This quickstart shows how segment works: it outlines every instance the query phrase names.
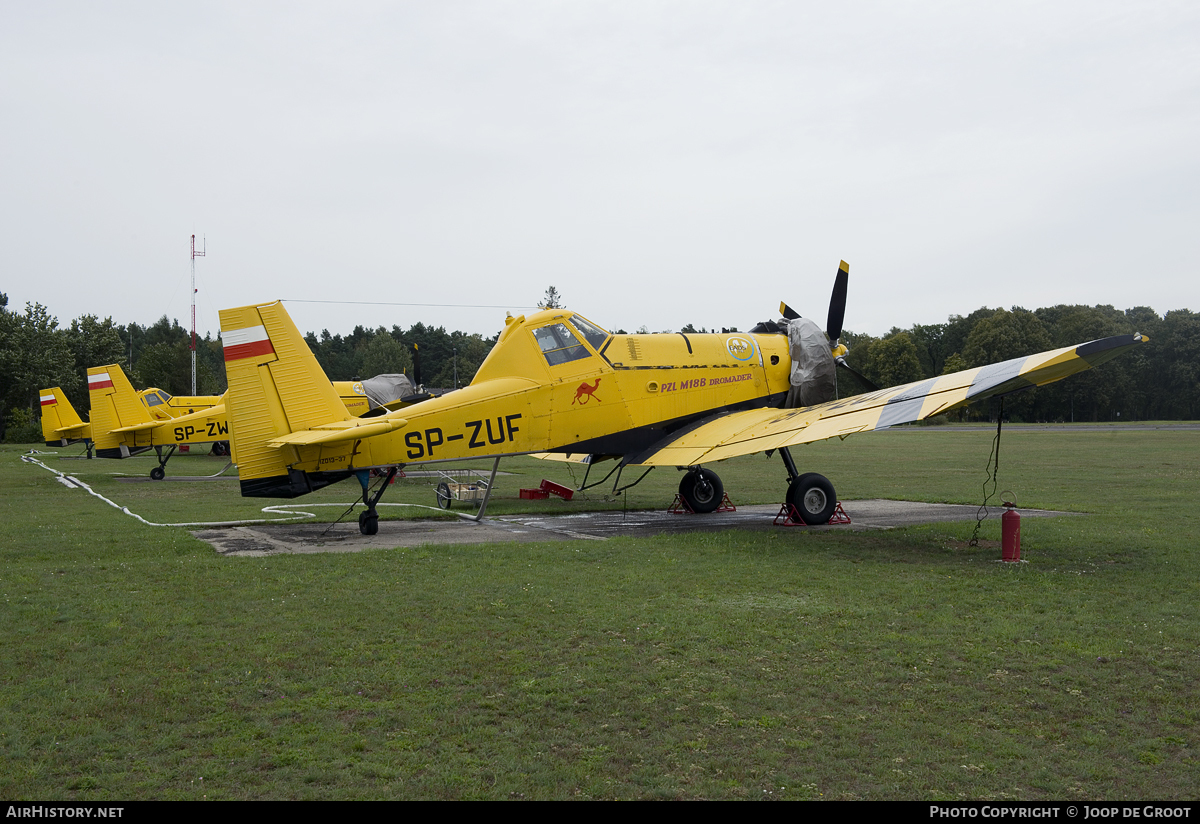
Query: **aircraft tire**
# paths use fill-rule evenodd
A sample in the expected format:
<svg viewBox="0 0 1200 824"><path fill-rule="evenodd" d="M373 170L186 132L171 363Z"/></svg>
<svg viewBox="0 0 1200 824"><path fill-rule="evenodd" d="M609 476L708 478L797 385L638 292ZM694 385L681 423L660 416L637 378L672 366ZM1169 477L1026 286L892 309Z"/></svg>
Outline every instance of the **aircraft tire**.
<svg viewBox="0 0 1200 824"><path fill-rule="evenodd" d="M219 457L227 457L230 453L229 441L218 441L213 443L212 454Z"/></svg>
<svg viewBox="0 0 1200 824"><path fill-rule="evenodd" d="M691 510L697 514L710 513L717 509L720 505L724 496L723 484L718 475L710 470L704 469L692 469L686 473L679 486L679 495Z"/></svg>
<svg viewBox="0 0 1200 824"><path fill-rule="evenodd" d="M165 471L163 467L156 467L150 471L150 475L151 479L157 481L162 481L165 477Z"/></svg>
<svg viewBox="0 0 1200 824"><path fill-rule="evenodd" d="M822 525L827 523L834 513L837 503L837 497L833 486L827 478L817 473L805 473L789 485L788 500L806 525Z"/></svg>
<svg viewBox="0 0 1200 824"><path fill-rule="evenodd" d="M359 514L359 527L361 535L370 536L378 533L378 514L369 510L365 510Z"/></svg>
<svg viewBox="0 0 1200 824"><path fill-rule="evenodd" d="M452 499L448 484L441 483L437 485L436 494L437 504L439 508L448 510L451 507Z"/></svg>

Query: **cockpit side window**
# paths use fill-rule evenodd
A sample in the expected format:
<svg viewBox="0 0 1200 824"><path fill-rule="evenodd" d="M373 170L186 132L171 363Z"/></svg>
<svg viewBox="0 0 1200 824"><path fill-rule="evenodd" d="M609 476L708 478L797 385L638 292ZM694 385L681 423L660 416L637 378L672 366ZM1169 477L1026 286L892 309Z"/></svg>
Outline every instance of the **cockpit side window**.
<svg viewBox="0 0 1200 824"><path fill-rule="evenodd" d="M144 396L145 401L148 407L154 407L162 404L163 400L159 397L158 393L152 392Z"/></svg>
<svg viewBox="0 0 1200 824"><path fill-rule="evenodd" d="M555 323L533 330L533 333L543 354L548 362L552 366L589 357L590 353L566 325L562 323Z"/></svg>
<svg viewBox="0 0 1200 824"><path fill-rule="evenodd" d="M575 315L570 320L571 324L582 334L585 339L596 351L600 351L605 340L609 337L609 333L605 330L588 321L579 315Z"/></svg>

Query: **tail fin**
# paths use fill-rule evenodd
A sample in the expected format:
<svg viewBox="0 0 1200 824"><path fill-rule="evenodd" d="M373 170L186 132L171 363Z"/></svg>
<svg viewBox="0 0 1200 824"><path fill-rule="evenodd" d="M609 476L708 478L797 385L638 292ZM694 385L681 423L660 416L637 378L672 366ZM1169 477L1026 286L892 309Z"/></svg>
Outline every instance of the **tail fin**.
<svg viewBox="0 0 1200 824"><path fill-rule="evenodd" d="M125 457L150 447L149 429L156 424L118 364L88 368L88 383L91 402L91 421L97 456L110 458Z"/></svg>
<svg viewBox="0 0 1200 824"><path fill-rule="evenodd" d="M233 447L236 453L243 496L294 497L345 477L347 473L321 472L322 481L311 479L294 465L314 459L318 448L286 444L273 447L267 444L289 434L332 422L350 420L351 416L280 302L223 310L220 314L228 388L226 401Z"/></svg>
<svg viewBox="0 0 1200 824"><path fill-rule="evenodd" d="M44 439L47 446L65 446L71 443L91 439L91 425L82 420L60 387L40 390L41 412L41 422Z"/></svg>

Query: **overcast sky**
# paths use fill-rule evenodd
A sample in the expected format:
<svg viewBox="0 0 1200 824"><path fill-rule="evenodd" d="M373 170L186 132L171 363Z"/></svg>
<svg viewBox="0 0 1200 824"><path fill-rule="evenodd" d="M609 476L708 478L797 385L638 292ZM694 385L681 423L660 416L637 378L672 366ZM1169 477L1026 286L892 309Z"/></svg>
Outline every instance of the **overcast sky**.
<svg viewBox="0 0 1200 824"><path fill-rule="evenodd" d="M301 331L426 323L493 335L507 310L527 311L553 283L571 308L612 329L748 326L776 315L780 299L823 322L838 261L851 263L847 329L874 334L992 306L1074 303L1200 309L1200 4L1110 2L609 2L79 3L0 0L0 288L19 312L27 300L45 304L64 326L83 313L146 324L165 314L189 325L190 234L207 237L207 255L196 262L199 331L218 330L220 308L284 298ZM500 308L444 308L396 304L469 304Z"/></svg>

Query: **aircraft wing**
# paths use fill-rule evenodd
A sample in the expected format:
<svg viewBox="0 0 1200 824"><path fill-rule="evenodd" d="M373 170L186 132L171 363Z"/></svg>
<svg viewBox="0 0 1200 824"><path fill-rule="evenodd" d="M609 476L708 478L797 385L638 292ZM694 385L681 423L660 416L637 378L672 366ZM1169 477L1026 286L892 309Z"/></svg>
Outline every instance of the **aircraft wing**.
<svg viewBox="0 0 1200 824"><path fill-rule="evenodd" d="M890 427L897 424L918 421L962 407L979 400L1053 382L1103 363L1148 339L1138 334L1112 337L916 382L796 410L762 409L728 413L679 432L638 455L629 456L628 463L649 466L692 466L739 456Z"/></svg>

